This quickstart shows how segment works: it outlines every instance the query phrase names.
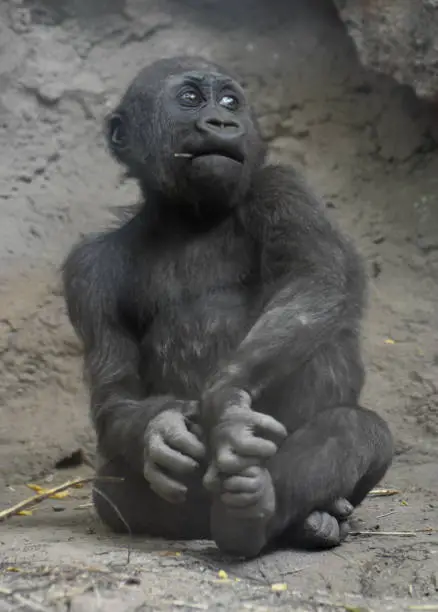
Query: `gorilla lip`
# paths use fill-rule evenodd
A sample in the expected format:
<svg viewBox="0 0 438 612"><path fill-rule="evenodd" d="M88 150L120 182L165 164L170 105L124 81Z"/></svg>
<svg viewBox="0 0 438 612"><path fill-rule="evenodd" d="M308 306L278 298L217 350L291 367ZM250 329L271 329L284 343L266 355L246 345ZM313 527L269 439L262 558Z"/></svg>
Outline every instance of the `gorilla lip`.
<svg viewBox="0 0 438 612"><path fill-rule="evenodd" d="M195 159L215 155L230 159L243 164L244 156L240 152L234 151L234 152L219 150L215 150L211 150L201 151L197 153L190 153L184 152L178 153L174 153L174 157L192 160Z"/></svg>

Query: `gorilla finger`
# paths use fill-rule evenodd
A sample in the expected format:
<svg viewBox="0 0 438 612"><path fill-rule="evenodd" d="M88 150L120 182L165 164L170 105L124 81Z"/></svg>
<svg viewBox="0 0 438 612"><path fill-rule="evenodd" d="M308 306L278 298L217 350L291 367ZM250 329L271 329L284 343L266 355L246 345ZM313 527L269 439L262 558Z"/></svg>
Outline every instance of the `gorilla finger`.
<svg viewBox="0 0 438 612"><path fill-rule="evenodd" d="M232 409L247 410L251 410L251 406L252 402L251 397L247 392L242 389L238 389L232 397L228 398L225 404L226 409Z"/></svg>
<svg viewBox="0 0 438 612"><path fill-rule="evenodd" d="M253 493L257 492L260 488L262 484L259 479L248 477L243 476L239 475L240 476L232 476L223 480L222 488L225 492L234 493Z"/></svg>
<svg viewBox="0 0 438 612"><path fill-rule="evenodd" d="M262 475L262 471L263 469L260 465L256 465L254 464L242 471L242 472L238 475L246 478L250 478L255 479L255 478L260 479Z"/></svg>
<svg viewBox="0 0 438 612"><path fill-rule="evenodd" d="M179 428L177 431L169 433L165 438L166 443L171 447L194 459L202 460L206 453L206 449L204 445L196 435L188 430L182 431Z"/></svg>
<svg viewBox="0 0 438 612"><path fill-rule="evenodd" d="M215 466L212 463L208 468L203 478L203 486L209 491L213 493L219 492L221 488L221 479L217 470Z"/></svg>
<svg viewBox="0 0 438 612"><path fill-rule="evenodd" d="M170 503L178 504L184 502L187 494L187 487L181 483L177 482L158 470L152 465L150 464L145 467L144 474L145 478L148 482L152 490L160 497Z"/></svg>
<svg viewBox="0 0 438 612"><path fill-rule="evenodd" d="M326 510L330 514L334 516L338 520L344 520L348 518L352 513L354 509L351 503L347 499L343 498L339 498L332 503Z"/></svg>
<svg viewBox="0 0 438 612"><path fill-rule="evenodd" d="M260 495L259 492L247 493L234 493L226 492L221 495L221 501L227 506L235 508L244 508L255 505L259 499Z"/></svg>
<svg viewBox="0 0 438 612"><path fill-rule="evenodd" d="M232 441L237 454L247 457L251 456L263 459L268 459L276 454L278 450L278 446L272 441L257 437L249 433L241 436Z"/></svg>
<svg viewBox="0 0 438 612"><path fill-rule="evenodd" d="M154 462L158 467L163 468L170 473L182 476L190 474L199 468L200 464L195 460L176 451L164 448L152 458Z"/></svg>
<svg viewBox="0 0 438 612"><path fill-rule="evenodd" d="M194 400L190 402L186 402L185 407L184 413L184 417L187 423L197 423L199 416L199 401Z"/></svg>
<svg viewBox="0 0 438 612"><path fill-rule="evenodd" d="M322 519L320 523L319 532L325 539L333 538L337 540L339 539L339 524L336 518L326 512L320 513Z"/></svg>
<svg viewBox="0 0 438 612"><path fill-rule="evenodd" d="M227 448L220 449L216 458L216 467L220 473L235 475L255 465L259 465L259 459L256 457L242 457L233 452L232 448L226 447Z"/></svg>
<svg viewBox="0 0 438 612"><path fill-rule="evenodd" d="M149 456L152 462L159 466L177 474L183 475L193 471L200 465L195 460L167 446L160 438L151 445Z"/></svg>
<svg viewBox="0 0 438 612"><path fill-rule="evenodd" d="M159 483L158 485L150 483L150 487L153 492L167 502L174 505L183 504L186 500L187 491L182 491L176 488L163 488Z"/></svg>
<svg viewBox="0 0 438 612"><path fill-rule="evenodd" d="M287 434L287 429L279 421L272 417L263 413L253 412L253 425L255 429L263 435L263 437L266 437L275 441L281 442L286 438Z"/></svg>
<svg viewBox="0 0 438 612"><path fill-rule="evenodd" d="M349 534L350 530L350 526L348 522L344 521L339 523L340 537L340 542L344 541Z"/></svg>
<svg viewBox="0 0 438 612"><path fill-rule="evenodd" d="M194 435L199 441L202 441L203 433L202 427L199 424L195 423L189 421L187 424L188 431ZM205 446L203 444L204 450L204 454L205 452Z"/></svg>

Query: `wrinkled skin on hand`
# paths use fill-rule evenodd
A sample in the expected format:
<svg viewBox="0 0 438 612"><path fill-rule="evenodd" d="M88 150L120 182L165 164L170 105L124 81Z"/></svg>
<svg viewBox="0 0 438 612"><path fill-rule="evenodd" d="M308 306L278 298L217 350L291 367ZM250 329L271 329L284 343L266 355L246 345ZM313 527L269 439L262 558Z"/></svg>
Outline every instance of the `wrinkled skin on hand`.
<svg viewBox="0 0 438 612"><path fill-rule="evenodd" d="M170 503L184 503L187 492L187 488L183 479L198 469L202 460L205 456L206 450L201 440L199 427L191 423L190 417L177 408L172 408L164 411L151 420L145 433L144 468L144 476L155 493ZM193 402L193 414L197 407L197 402Z"/></svg>
<svg viewBox="0 0 438 612"><path fill-rule="evenodd" d="M261 465L276 453L281 442L285 439L287 432L284 426L271 416L253 411L251 407L251 397L247 392L241 389L231 388L220 389L216 387L204 395L202 409L203 415L219 415L218 419L209 432L210 458L210 464L204 479L205 486L210 489L215 487L214 481L218 479L219 474L228 475L237 475L248 468Z"/></svg>
<svg viewBox="0 0 438 612"><path fill-rule="evenodd" d="M219 498L221 502L227 506L227 510L237 518L247 518L268 519L274 514L276 507L275 491L270 474L267 469L258 466L254 466L246 469L236 475L230 476L221 475L214 470L209 471L204 478L204 484L207 489Z"/></svg>

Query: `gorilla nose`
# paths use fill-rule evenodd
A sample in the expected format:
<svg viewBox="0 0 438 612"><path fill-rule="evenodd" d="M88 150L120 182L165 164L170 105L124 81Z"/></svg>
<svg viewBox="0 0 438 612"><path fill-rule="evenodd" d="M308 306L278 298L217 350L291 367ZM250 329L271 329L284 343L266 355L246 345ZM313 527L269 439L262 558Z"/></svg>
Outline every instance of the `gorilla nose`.
<svg viewBox="0 0 438 612"><path fill-rule="evenodd" d="M243 129L239 122L232 119L225 119L217 117L213 117L203 117L198 121L197 126L200 131L206 133L221 137L226 139L240 137L243 133Z"/></svg>

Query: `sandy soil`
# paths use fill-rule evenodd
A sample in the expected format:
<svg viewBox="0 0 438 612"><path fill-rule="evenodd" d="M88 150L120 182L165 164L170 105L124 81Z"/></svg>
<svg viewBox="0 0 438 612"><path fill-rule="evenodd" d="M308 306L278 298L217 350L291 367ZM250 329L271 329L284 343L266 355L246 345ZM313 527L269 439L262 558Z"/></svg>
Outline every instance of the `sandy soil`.
<svg viewBox="0 0 438 612"><path fill-rule="evenodd" d="M89 490L75 490L70 498L47 502L30 517L16 517L0 525L0 610L91 610L381 610L438 609L438 533L438 503L438 306L438 123L435 110L418 102L411 92L361 68L349 40L329 1L264 3L260 1L87 0L0 0L0 509L29 495L25 482L58 482L87 472L85 465L60 471L55 465L80 448L92 456L93 442L82 383L79 347L66 321L57 272L61 259L81 233L106 226L115 207L136 200L136 187L121 180L119 171L105 152L101 130L102 117L137 70L148 61L181 52L200 53L239 70L252 94L274 157L299 165L328 203L332 215L354 236L367 260L371 280L369 312L363 333L369 377L363 401L389 419L398 449L394 465L383 484L402 491L394 497L368 499L358 513L358 531L374 531L373 536L352 535L342 548L319 555L282 551L250 564L234 564L218 555L210 543L171 543L110 537L96 521L90 509L77 507L88 501ZM272 583L287 583L287 591L272 592ZM380 534L387 532L414 532L408 536ZM228 571L229 581L217 576L220 569Z"/></svg>

